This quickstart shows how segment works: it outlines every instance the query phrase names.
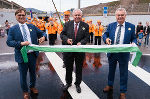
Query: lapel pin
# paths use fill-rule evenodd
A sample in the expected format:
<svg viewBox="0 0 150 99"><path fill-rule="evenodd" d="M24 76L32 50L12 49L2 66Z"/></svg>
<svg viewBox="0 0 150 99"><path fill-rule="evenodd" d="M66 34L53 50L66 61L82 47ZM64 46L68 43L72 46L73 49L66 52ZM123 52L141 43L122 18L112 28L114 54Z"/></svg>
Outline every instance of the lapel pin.
<svg viewBox="0 0 150 99"><path fill-rule="evenodd" d="M128 28L129 32L131 29L132 28Z"/></svg>
<svg viewBox="0 0 150 99"><path fill-rule="evenodd" d="M85 30L84 26L83 28L82 26L82 30Z"/></svg>
<svg viewBox="0 0 150 99"><path fill-rule="evenodd" d="M32 29L29 30L32 31Z"/></svg>

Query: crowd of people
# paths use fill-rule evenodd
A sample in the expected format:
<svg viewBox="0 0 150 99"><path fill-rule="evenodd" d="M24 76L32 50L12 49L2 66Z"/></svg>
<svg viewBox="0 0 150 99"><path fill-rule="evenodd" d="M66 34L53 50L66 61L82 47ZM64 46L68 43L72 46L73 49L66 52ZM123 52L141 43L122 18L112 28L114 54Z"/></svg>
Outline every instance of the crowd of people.
<svg viewBox="0 0 150 99"><path fill-rule="evenodd" d="M6 33L8 35L9 28L13 26L14 25L13 22L9 22L7 19L4 24L5 25L0 25L0 37L5 37Z"/></svg>
<svg viewBox="0 0 150 99"><path fill-rule="evenodd" d="M149 23L147 22L145 27L142 26L140 22L135 30L135 25L125 21L127 14L125 8L120 8L115 11L116 22L110 23L105 31L105 32L100 20L97 20L97 24L95 26L92 22L92 20L85 21L82 17L82 11L79 9L75 9L72 14L74 20L70 20L70 12L65 10L64 14L64 18L62 22L58 23L56 18L49 17L47 24L43 17L42 19L38 19L34 18L32 20L29 16L26 21L26 11L23 9L18 9L15 13L16 20L19 22L15 25L13 27L9 28L8 32L7 45L15 48L15 59L18 64L20 75L20 82L23 93L24 99L29 99L29 95L27 81L27 75L28 69L30 74L30 83L29 88L32 93L38 94L38 90L36 88L36 60L39 53L36 51L28 51L27 55L28 57L28 63L24 63L22 56L20 51L22 47L31 44L36 44L43 43L47 39L46 28L48 32L49 45L55 45L55 41L57 38L57 34L59 34L62 41L62 45L85 45L88 43L93 44L94 39L94 45L101 45L101 39L103 38L104 43L108 45L127 44L137 44L137 37L138 39L138 44L140 47L140 39L146 36L145 40L145 44L149 45L148 44L149 38ZM113 91L113 87L117 63L119 63L120 77L120 99L126 99L127 86L128 76L128 65L130 53L109 53L107 54L109 66L108 82L105 88L104 86L103 92L108 92ZM76 90L79 94L82 92L80 85L82 81L82 69L84 61L85 56L85 52L64 52L63 55L64 66L66 69L66 84L63 89L66 90L72 85L72 76L74 61L75 63L76 80L75 82ZM145 36L139 36L143 34ZM95 37L95 39L92 38ZM136 29L136 34L135 32Z"/></svg>
<svg viewBox="0 0 150 99"><path fill-rule="evenodd" d="M138 46L142 46L143 45L148 48L149 40L150 26L148 20L146 23L146 26L144 26L143 27L142 22L139 22L136 29L136 36L138 40Z"/></svg>
<svg viewBox="0 0 150 99"><path fill-rule="evenodd" d="M67 22L70 21L70 13L69 11L65 11L63 15L64 15L64 18L60 24L57 20L57 18L51 17L49 17L47 24L46 21L45 22L44 17L41 19L37 19L35 18L31 19L31 17L28 17L26 23L28 24L32 24L39 28L41 30L45 32L47 28L48 33L49 43L49 45L54 45L55 43L56 38L57 40L57 34L60 34L61 33L63 29L63 25ZM93 40L95 40L94 43L96 45L101 45L102 32L104 31L104 27L101 25L101 21L99 20L97 20L97 24L94 25L92 22L92 19L88 20L86 20L86 22L85 21L85 18L82 18L82 21L86 23L89 25L89 35L90 33L89 38L90 38L88 42L92 44L93 44ZM94 36L95 38L95 39L93 38Z"/></svg>

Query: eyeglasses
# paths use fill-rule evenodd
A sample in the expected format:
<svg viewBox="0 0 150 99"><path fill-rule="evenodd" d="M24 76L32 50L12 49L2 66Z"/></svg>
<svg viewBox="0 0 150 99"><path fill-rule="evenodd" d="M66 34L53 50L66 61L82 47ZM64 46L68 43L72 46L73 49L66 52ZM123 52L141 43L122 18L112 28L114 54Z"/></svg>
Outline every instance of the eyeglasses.
<svg viewBox="0 0 150 99"><path fill-rule="evenodd" d="M20 14L18 15L16 15L20 17L23 16L23 17L27 15Z"/></svg>

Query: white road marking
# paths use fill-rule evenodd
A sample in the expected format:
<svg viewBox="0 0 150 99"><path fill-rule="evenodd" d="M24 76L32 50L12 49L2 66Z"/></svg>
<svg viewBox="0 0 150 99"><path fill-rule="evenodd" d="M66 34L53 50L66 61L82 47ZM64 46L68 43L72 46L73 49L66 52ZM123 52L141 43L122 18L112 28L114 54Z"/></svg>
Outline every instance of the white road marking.
<svg viewBox="0 0 150 99"><path fill-rule="evenodd" d="M13 55L15 53L0 53L0 57L2 55Z"/></svg>
<svg viewBox="0 0 150 99"><path fill-rule="evenodd" d="M129 62L128 66L128 70L132 73L137 77L141 79L143 81L150 86L150 73L143 69L138 66L134 67L136 66L134 66ZM143 54L146 55L150 55L150 54ZM132 53L131 52L131 54L132 54Z"/></svg>
<svg viewBox="0 0 150 99"><path fill-rule="evenodd" d="M141 54L145 56L150 56L150 54Z"/></svg>
<svg viewBox="0 0 150 99"><path fill-rule="evenodd" d="M150 86L150 73L146 71L138 66L136 66L136 67L131 64L129 64L128 70L131 72L143 81Z"/></svg>
<svg viewBox="0 0 150 99"><path fill-rule="evenodd" d="M68 91L72 97L74 99L101 99L85 84L82 80L81 86L80 84L81 88L81 93L77 93L76 90L75 86L72 82L72 86L70 87L69 87ZM65 80L65 76L66 70L65 68L62 68L63 64L63 62L61 58L54 52L45 52L46 55L49 60L54 67L55 70L63 83L64 84L66 84ZM73 71L73 82L75 82L75 74Z"/></svg>

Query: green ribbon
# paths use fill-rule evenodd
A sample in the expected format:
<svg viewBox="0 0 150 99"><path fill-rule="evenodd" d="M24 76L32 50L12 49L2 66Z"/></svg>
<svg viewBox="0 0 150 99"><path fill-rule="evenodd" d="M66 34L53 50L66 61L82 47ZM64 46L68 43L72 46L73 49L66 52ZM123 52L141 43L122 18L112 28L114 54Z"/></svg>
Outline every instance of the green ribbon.
<svg viewBox="0 0 150 99"><path fill-rule="evenodd" d="M29 50L37 51L48 52L85 52L96 53L100 52L111 53L129 52L134 52L131 60L132 65L137 66L138 63L142 54L142 53L139 49L135 44L126 44L122 45L78 45L80 46L74 45L63 45L47 46L41 46L35 45L23 46L21 50L22 56L25 63L29 62L28 61L27 52Z"/></svg>

